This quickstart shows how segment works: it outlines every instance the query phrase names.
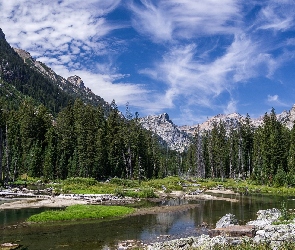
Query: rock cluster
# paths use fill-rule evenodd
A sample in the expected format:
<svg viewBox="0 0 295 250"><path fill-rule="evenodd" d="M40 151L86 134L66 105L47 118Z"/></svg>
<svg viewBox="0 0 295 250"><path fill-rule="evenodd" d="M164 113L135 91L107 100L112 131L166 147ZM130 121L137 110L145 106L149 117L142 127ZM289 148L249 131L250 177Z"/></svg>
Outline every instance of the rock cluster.
<svg viewBox="0 0 295 250"><path fill-rule="evenodd" d="M247 225L252 225L256 227L258 229L260 229L266 226L271 224L275 221L281 216L281 212L279 209L273 208L274 209L260 210L257 213L257 220L248 222Z"/></svg>
<svg viewBox="0 0 295 250"><path fill-rule="evenodd" d="M208 235L202 235L198 237L181 238L181 239L155 243L148 245L146 249L150 250L171 249L190 249L194 248L207 249L211 249L217 245L224 246L241 244L242 242L259 243L267 242L271 249L277 249L284 242L295 242L295 221L292 221L288 224L273 225L271 224L281 216L281 212L277 209L273 208L274 209L262 210L258 211L257 216L257 220L248 222L247 225L255 226L255 231L254 238L246 237L229 237L225 235L221 235L213 237L211 237ZM236 223L234 215L230 214L227 214L215 225L219 227L224 227Z"/></svg>
<svg viewBox="0 0 295 250"><path fill-rule="evenodd" d="M85 88L83 80L78 76L76 74L75 76L71 76L67 78L67 82L68 81L73 84L80 88L83 88L81 89Z"/></svg>
<svg viewBox="0 0 295 250"><path fill-rule="evenodd" d="M284 111L280 114L278 115L277 116L278 122L279 120L282 124L286 125L290 130L292 128L295 120L295 104L294 104L291 109L290 111Z"/></svg>
<svg viewBox="0 0 295 250"><path fill-rule="evenodd" d="M220 219L216 224L216 228L224 228L235 225L238 225L238 222L235 216L235 215L228 213L230 214L227 214Z"/></svg>

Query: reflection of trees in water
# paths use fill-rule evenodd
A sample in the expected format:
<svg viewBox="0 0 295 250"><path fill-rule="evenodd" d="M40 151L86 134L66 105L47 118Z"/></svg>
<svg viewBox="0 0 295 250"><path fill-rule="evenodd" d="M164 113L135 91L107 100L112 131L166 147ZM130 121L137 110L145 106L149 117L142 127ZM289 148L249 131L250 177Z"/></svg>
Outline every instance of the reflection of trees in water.
<svg viewBox="0 0 295 250"><path fill-rule="evenodd" d="M235 214L238 220L248 221L256 218L256 214L258 210L271 208L275 207L280 208L282 197L266 196L223 196L238 199L240 202L233 202L214 200L204 200L194 201L199 204L196 208L184 211L137 216L132 216L121 219L101 222L91 221L85 221L78 224L69 225L61 223L60 225L56 224L48 226L32 226L9 229L7 228L1 232L1 240L4 242L10 242L19 239L21 244L25 246L33 246L29 249L47 249L51 248L55 249L59 245L68 245L72 249L100 249L104 246L109 245L113 245L118 241L130 239L141 240L157 240L158 235L162 235L181 236L183 233L190 232L186 229L196 232L196 230L203 221L215 227L216 222L227 213ZM189 202L185 200L175 199L170 201L166 204L178 205ZM16 211L5 211L7 218L16 216ZM295 200L288 200L288 207L295 207ZM24 209L18 211L22 216L30 211Z"/></svg>
<svg viewBox="0 0 295 250"><path fill-rule="evenodd" d="M265 209L274 208L272 207L280 208L280 203L283 198L278 196L256 195L220 195L220 197L229 198L238 200L238 202L232 202L220 200L206 200L198 202L199 206L195 211L196 211L194 222L197 228L202 222L204 222L211 226L215 227L216 222L223 216L228 213L234 214L239 221L240 224L244 224L249 221L256 219L256 214L258 210ZM295 204L295 202L292 203Z"/></svg>

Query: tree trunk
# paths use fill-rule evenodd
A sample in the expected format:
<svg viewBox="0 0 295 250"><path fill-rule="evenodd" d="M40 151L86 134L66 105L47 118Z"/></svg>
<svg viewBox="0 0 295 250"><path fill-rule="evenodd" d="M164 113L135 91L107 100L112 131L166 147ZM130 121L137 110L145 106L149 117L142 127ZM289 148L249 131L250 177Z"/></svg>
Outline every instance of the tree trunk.
<svg viewBox="0 0 295 250"><path fill-rule="evenodd" d="M6 144L5 148L6 160L6 164L5 179L6 184L8 184L10 173L9 158L9 152L8 137L8 128L6 124Z"/></svg>

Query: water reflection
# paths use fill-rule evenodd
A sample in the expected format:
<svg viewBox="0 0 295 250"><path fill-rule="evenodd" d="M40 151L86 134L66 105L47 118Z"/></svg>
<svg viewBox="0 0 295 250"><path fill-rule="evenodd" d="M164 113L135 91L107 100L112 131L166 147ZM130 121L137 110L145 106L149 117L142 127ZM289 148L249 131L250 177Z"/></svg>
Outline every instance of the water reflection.
<svg viewBox="0 0 295 250"><path fill-rule="evenodd" d="M218 219L227 213L233 213L242 223L256 218L256 214L258 210L276 207L280 208L283 197L259 196L222 195L226 198L238 199L238 202L233 202L218 200L205 200L191 201L179 199L172 199L164 202L162 205L175 205L193 203L199 204L196 208L185 211L172 212L139 216L132 216L117 220L109 221L84 221L78 224L57 225L55 224L48 226L37 225L20 228L2 230L0 237L0 242L13 242L17 241L29 250L40 249L57 249L61 248L74 249L101 249L116 245L117 242L130 239L139 240L146 242L162 240L166 240L168 234L171 239L179 237L184 237L206 233L206 230L199 226L204 222L214 227ZM33 209L23 209L21 210L12 210L0 211L0 221L2 227L11 224L21 221L37 211ZM295 204L295 200L289 200L287 204L289 208L293 208Z"/></svg>

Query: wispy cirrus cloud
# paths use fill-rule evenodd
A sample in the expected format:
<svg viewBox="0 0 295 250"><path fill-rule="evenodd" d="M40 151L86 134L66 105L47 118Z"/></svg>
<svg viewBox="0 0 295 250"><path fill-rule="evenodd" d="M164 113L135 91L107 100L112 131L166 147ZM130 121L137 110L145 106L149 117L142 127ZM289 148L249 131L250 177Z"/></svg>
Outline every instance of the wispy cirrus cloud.
<svg viewBox="0 0 295 250"><path fill-rule="evenodd" d="M104 38L115 30L125 28L126 24L109 22L105 16L118 7L122 0L89 0L85 1L71 0L51 1L50 3L45 0L31 0L25 1L11 0L9 1L0 1L0 14L1 26L6 34L6 38L12 46L24 49L30 52L32 56L50 66L59 74L65 77L72 75L79 75L91 90L110 102L114 98L118 105L123 105L128 101L134 103L139 103L142 96L148 93L142 85L128 82L124 79L127 75L118 73L113 61L112 54L116 54L115 47L116 39L110 42ZM123 81L115 84L114 81L122 80ZM125 44L120 41L120 45Z"/></svg>
<svg viewBox="0 0 295 250"><path fill-rule="evenodd" d="M106 53L104 50L106 46L105 42L100 39L115 29L121 28L120 26L111 24L106 21L104 15L113 10L120 2L119 0L103 1L92 0L87 2L75 1L53 1L48 4L48 1L43 1L31 0L22 2L15 0L5 1L0 2L1 12L0 16L1 24L7 36L8 41L15 46L30 51L33 56L38 57L53 53L58 56L59 55L70 54L74 55L81 51L86 54L91 53ZM4 28L9 26L9 32Z"/></svg>
<svg viewBox="0 0 295 250"><path fill-rule="evenodd" d="M289 29L293 29L295 28L294 23L294 13L295 9L293 1L286 0L280 1L273 0L265 3L262 2L262 7L257 19L256 24L259 30L260 29L278 31L284 31Z"/></svg>
<svg viewBox="0 0 295 250"><path fill-rule="evenodd" d="M267 98L267 103L274 106L285 107L290 107L290 105L280 100L279 95L268 95Z"/></svg>
<svg viewBox="0 0 295 250"><path fill-rule="evenodd" d="M145 69L140 72L146 74L155 79L161 79L166 85L166 91L163 97L172 108L174 102L181 97L185 97L188 104L196 104L207 107L213 107L215 102L215 98L225 91L230 93L237 83L243 82L260 75L267 75L271 73L276 63L273 57L261 48L259 44L244 35L234 37L235 38L224 54L212 61L204 63L204 61L199 59L197 47L194 43L184 46L175 46L165 55L161 61L158 61L153 69ZM233 111L235 106L236 101L230 100L229 105L224 109Z"/></svg>
<svg viewBox="0 0 295 250"><path fill-rule="evenodd" d="M236 28L235 22L240 18L240 7L238 1L234 0L227 0L223 1L213 0L202 1L186 0L162 0L158 1L144 0L140 0L140 4L132 2L129 7L133 13L133 27L139 32L150 37L155 41L168 41L181 38L188 39L193 37L197 37L205 35L220 34L231 34L235 32Z"/></svg>

